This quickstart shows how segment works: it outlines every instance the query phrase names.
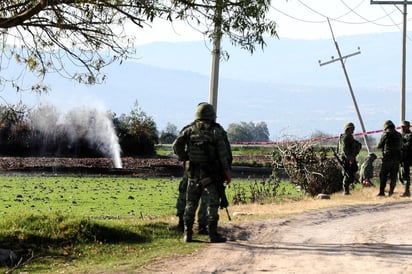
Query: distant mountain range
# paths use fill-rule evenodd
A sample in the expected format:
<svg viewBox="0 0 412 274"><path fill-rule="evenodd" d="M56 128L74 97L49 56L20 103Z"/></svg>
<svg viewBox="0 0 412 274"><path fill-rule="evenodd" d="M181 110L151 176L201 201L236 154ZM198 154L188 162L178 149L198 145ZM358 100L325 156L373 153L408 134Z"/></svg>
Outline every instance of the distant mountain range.
<svg viewBox="0 0 412 274"><path fill-rule="evenodd" d="M333 39L315 40L298 40L269 38L263 51L258 50L252 55L246 51L224 43L222 48L230 54L230 59L221 62L218 104L218 120L225 128L231 123L266 121L273 141L287 136L305 138L317 131L338 136L346 122L351 121L357 126L355 132L360 132L361 128L340 62L319 66L319 60L325 62L338 57ZM137 58L107 68L108 79L105 84L91 87L86 87L55 77L49 77L52 91L48 95L10 94L1 95L10 102L20 99L29 104L49 102L64 110L80 105L90 105L108 109L117 113L129 113L136 99L141 108L156 121L159 131L163 130L168 122L174 124L180 128L193 119L195 108L198 102L207 101L209 97L209 77L211 66L210 45L201 40L193 42L171 43L162 42L143 45L137 48ZM391 118L397 125L400 117L401 41L401 33L374 34L337 37L338 44L343 56L356 52L360 46L361 54L347 58L345 64L354 93L367 131L381 129L384 121ZM412 120L412 111L408 108L411 94L411 80L407 76L406 117ZM412 56L407 56L407 68L411 68Z"/></svg>

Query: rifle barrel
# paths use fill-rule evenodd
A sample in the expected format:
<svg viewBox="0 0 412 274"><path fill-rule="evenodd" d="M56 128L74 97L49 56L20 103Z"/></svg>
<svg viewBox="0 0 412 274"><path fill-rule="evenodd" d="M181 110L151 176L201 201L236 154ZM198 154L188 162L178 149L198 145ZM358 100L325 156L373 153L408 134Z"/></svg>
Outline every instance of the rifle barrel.
<svg viewBox="0 0 412 274"><path fill-rule="evenodd" d="M227 206L225 209L228 217L228 220L231 221L231 217L229 213Z"/></svg>

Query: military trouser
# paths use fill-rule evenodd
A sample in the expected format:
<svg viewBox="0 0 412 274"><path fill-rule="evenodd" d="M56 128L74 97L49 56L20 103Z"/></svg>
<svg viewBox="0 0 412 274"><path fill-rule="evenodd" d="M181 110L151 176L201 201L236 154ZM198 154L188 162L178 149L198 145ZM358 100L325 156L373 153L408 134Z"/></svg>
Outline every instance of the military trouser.
<svg viewBox="0 0 412 274"><path fill-rule="evenodd" d="M343 189L345 193L349 193L350 186L354 183L355 177L355 173L351 172L346 172L346 174L344 174L343 183Z"/></svg>
<svg viewBox="0 0 412 274"><path fill-rule="evenodd" d="M351 184L352 186L355 180L355 175L358 169L356 160L354 163L350 164L345 159L345 168L342 169L343 177L343 189L345 194L349 194L350 191L349 191Z"/></svg>
<svg viewBox="0 0 412 274"><path fill-rule="evenodd" d="M380 177L380 190L379 195L384 195L386 184L388 177L390 180L390 184L389 195L392 195L394 191L396 185L398 172L399 171L400 161L398 160L387 159L383 159L379 177Z"/></svg>
<svg viewBox="0 0 412 274"><path fill-rule="evenodd" d="M410 163L407 161L403 161L400 166L399 170L400 170L399 174L401 182L405 183L405 186L404 195L409 196L410 194Z"/></svg>
<svg viewBox="0 0 412 274"><path fill-rule="evenodd" d="M188 184L186 198L186 205L184 215L185 230L192 230L194 222L196 210L199 204L201 197L206 206L207 218L207 224L217 224L219 218L218 211L220 201L220 197L215 182L211 182L206 185L202 185L201 181L197 178L188 178Z"/></svg>
<svg viewBox="0 0 412 274"><path fill-rule="evenodd" d="M177 197L176 207L177 211L176 216L177 216L183 220L184 213L186 205L186 196L188 183L188 179L187 176L183 176L182 180L180 181L179 188L178 199ZM201 226L206 226L207 224L207 210L206 203L203 201L206 199L201 197L200 204L197 215L198 224Z"/></svg>

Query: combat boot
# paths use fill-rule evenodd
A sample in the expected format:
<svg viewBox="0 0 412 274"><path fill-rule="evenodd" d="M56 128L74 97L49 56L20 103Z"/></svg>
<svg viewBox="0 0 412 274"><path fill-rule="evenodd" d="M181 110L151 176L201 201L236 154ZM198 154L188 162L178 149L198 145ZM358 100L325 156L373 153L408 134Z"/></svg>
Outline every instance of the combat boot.
<svg viewBox="0 0 412 274"><path fill-rule="evenodd" d="M344 187L344 190L343 195L350 195L349 187Z"/></svg>
<svg viewBox="0 0 412 274"><path fill-rule="evenodd" d="M203 235L208 235L207 225L205 224L199 224L198 230L198 234Z"/></svg>
<svg viewBox="0 0 412 274"><path fill-rule="evenodd" d="M401 197L409 197L411 196L410 191L410 181L407 181L405 186L405 190L403 194L402 193Z"/></svg>
<svg viewBox="0 0 412 274"><path fill-rule="evenodd" d="M193 232L192 229L190 229L186 228L184 232L183 241L183 242L188 243L193 241L192 236L193 236Z"/></svg>
<svg viewBox="0 0 412 274"><path fill-rule="evenodd" d="M388 196L392 196L394 192L395 186L394 184L391 184L390 187L388 194Z"/></svg>
<svg viewBox="0 0 412 274"><path fill-rule="evenodd" d="M178 216L179 218L178 225L176 226L176 230L180 232L184 232L184 223L183 216Z"/></svg>
<svg viewBox="0 0 412 274"><path fill-rule="evenodd" d="M401 197L410 197L411 195L409 191L405 191L402 195L399 196Z"/></svg>
<svg viewBox="0 0 412 274"><path fill-rule="evenodd" d="M227 239L223 236L217 233L217 224L213 223L214 224L209 224L209 237L208 242L211 243L219 243L226 242Z"/></svg>
<svg viewBox="0 0 412 274"><path fill-rule="evenodd" d="M380 190L377 196L385 196L385 190L386 182L384 185L381 181L380 183Z"/></svg>

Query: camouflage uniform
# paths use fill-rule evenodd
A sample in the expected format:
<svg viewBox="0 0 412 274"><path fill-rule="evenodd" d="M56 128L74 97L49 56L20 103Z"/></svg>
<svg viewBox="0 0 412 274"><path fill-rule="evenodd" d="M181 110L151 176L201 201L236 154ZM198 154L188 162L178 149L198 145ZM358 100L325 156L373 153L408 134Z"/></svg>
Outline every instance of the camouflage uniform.
<svg viewBox="0 0 412 274"><path fill-rule="evenodd" d="M400 180L405 183L405 188L404 193L400 196L403 197L410 197L410 168L412 152L412 133L410 130L410 122L408 121L402 121L402 133L401 131L403 141L402 150L402 154L400 170Z"/></svg>
<svg viewBox="0 0 412 274"><path fill-rule="evenodd" d="M361 166L359 174L360 176L360 181L362 182L363 186L373 186L373 184L371 180L374 176L374 170L373 163L377 158L377 157L374 153L370 153L368 157L367 156Z"/></svg>
<svg viewBox="0 0 412 274"><path fill-rule="evenodd" d="M188 181L187 171L185 170L182 178L179 184L179 190L178 197L176 203L176 207L177 211L176 216L179 216L178 230L184 232L184 222L183 218L186 205L186 197ZM203 198L201 198L199 207L197 215L198 225L198 234L207 234L207 208Z"/></svg>
<svg viewBox="0 0 412 274"><path fill-rule="evenodd" d="M173 144L174 152L181 161L189 161L189 167L187 168L188 180L186 203L184 215L185 230L183 240L186 242L192 242L193 227L196 210L198 206L201 196L207 207L207 217L209 232L209 242L223 242L227 240L217 233L217 224L219 219L218 210L220 203L220 195L218 189L218 185L225 178L227 182L230 182L230 166L231 152L228 147L226 131L220 125L215 122L216 115L212 105L206 103L202 103L198 105L195 116L196 120L191 124L183 129Z"/></svg>
<svg viewBox="0 0 412 274"><path fill-rule="evenodd" d="M396 184L397 179L397 175L399 168L401 159L402 139L402 135L396 131L395 126L392 121L388 120L384 122L384 131L378 143L378 149L381 149L383 157L382 160L382 164L379 177L380 177L380 191L377 196L385 196L385 191L386 183L389 176L390 179L390 188L388 194L389 196L393 195Z"/></svg>
<svg viewBox="0 0 412 274"><path fill-rule="evenodd" d="M344 128L344 133L340 135L338 146L338 153L344 163L344 167L342 171L343 173L343 186L344 194L346 195L350 194L349 188L351 184L353 184L355 179L355 175L358 170L358 166L357 163L356 158L361 148L361 143L354 139L353 135L352 135L355 127L353 123L347 123Z"/></svg>

